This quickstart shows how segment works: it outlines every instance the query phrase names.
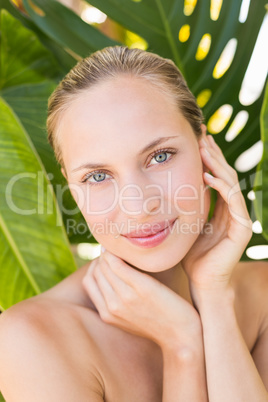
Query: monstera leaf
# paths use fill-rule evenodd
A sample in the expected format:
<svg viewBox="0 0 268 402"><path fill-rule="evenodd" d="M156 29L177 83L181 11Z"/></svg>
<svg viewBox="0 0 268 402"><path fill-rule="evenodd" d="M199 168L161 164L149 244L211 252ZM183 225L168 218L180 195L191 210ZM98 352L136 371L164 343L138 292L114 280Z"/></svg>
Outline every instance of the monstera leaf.
<svg viewBox="0 0 268 402"><path fill-rule="evenodd" d="M264 147L262 159L259 164L257 168L257 172L254 184L254 191L256 195L254 202L257 217L260 222L262 222L264 227L267 228L268 226L268 209L263 207L265 201L267 206L268 194L268 84L267 84L260 118L261 130L261 137ZM263 234L268 242L268 232L263 233Z"/></svg>
<svg viewBox="0 0 268 402"><path fill-rule="evenodd" d="M92 241L91 236L83 217L76 205L70 193L66 182L55 159L53 152L47 140L45 126L47 103L48 98L59 80L65 74L66 58L63 66L58 64L52 54L39 44L39 39L40 35L45 44L50 43L48 38L36 27L35 29L38 33L38 39L32 30L22 29L21 24L13 20L14 27L2 26L1 30L2 34L1 53L3 62L0 74L1 89L2 95L20 119L31 139L41 159L53 185L62 214L65 226L68 230L68 236L71 242L75 243L83 240ZM27 20L25 16L21 15L8 1L0 0L14 16L19 16L24 26L32 27L33 23ZM12 28L18 32L17 27L20 27L20 34L14 35ZM11 53L12 55L12 68L10 67ZM57 50L57 46L53 46L53 50ZM44 81L47 78L51 83ZM18 72L19 67L23 73Z"/></svg>
<svg viewBox="0 0 268 402"><path fill-rule="evenodd" d="M53 161L52 154L46 142L46 137L43 124L47 98L56 84L51 79L58 79L58 65L48 51L41 45L32 32L26 29L6 11L2 10L0 14L1 32L0 52L1 58L0 93L0 200L0 243L1 247L0 264L0 308L3 310L23 299L33 296L51 287L76 269L74 261L53 190L42 162L35 148L36 143L44 160L47 158L47 165Z"/></svg>
<svg viewBox="0 0 268 402"><path fill-rule="evenodd" d="M26 1L24 4L26 10L40 29L62 46L68 49L76 58L87 57L90 53L107 46L112 46L120 43L109 38L93 27L86 23L77 15L57 1L50 1L30 2Z"/></svg>

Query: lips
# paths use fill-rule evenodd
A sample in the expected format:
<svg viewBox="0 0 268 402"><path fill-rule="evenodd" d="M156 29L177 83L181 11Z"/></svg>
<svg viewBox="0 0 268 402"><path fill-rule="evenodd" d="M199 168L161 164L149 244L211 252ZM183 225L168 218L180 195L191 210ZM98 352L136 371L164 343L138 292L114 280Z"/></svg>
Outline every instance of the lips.
<svg viewBox="0 0 268 402"><path fill-rule="evenodd" d="M131 238L141 238L151 236L157 233L162 231L171 225L174 221L174 219L170 220L166 220L161 222L156 222L152 224L148 224L143 226L140 230L132 231L123 235L124 237Z"/></svg>

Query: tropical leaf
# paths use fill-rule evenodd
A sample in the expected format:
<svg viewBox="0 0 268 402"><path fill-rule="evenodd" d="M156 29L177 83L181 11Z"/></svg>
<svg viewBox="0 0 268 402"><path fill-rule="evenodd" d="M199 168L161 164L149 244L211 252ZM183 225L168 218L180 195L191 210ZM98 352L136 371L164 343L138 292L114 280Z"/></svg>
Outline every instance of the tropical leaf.
<svg viewBox="0 0 268 402"><path fill-rule="evenodd" d="M62 69L55 60L52 54L41 45L35 34L31 30L23 29L18 21L13 19L12 26L8 27L2 26L0 87L2 96L19 118L25 129L30 136L33 143L42 161L49 176L58 200L62 213L65 226L68 230L68 236L71 242L94 241L91 236L83 217L73 199L68 188L66 181L60 172L60 168L55 159L54 154L47 140L47 136L45 126L47 105L47 101L49 96L55 88L56 84L62 76ZM12 28L12 34L8 34Z"/></svg>
<svg viewBox="0 0 268 402"><path fill-rule="evenodd" d="M268 228L268 211L266 207L264 207L268 205L268 84L267 84L262 108L260 118L261 133L261 137L263 144L263 153L262 158L257 168L257 172L256 177L254 182L254 186L255 200L254 201L256 214L257 218L264 228ZM268 232L262 233L268 242Z"/></svg>
<svg viewBox="0 0 268 402"><path fill-rule="evenodd" d="M34 32L42 44L50 50L53 54L62 70L62 76L66 74L74 65L78 61L74 57L65 50L62 46L58 45L55 41L50 39L44 32L39 29L27 15L21 13L16 7L14 3L7 0L0 0L0 10L5 9L12 15L17 19L27 28Z"/></svg>
<svg viewBox="0 0 268 402"><path fill-rule="evenodd" d="M5 400L1 394L0 392L0 402L5 402Z"/></svg>
<svg viewBox="0 0 268 402"><path fill-rule="evenodd" d="M34 1L22 0L25 8L37 26L51 38L52 38L64 48L69 50L77 59L88 56L91 53L106 46L111 46L119 44L119 43L109 38L92 26L83 21L80 17L57 1Z"/></svg>
<svg viewBox="0 0 268 402"><path fill-rule="evenodd" d="M35 295L53 286L76 269L75 263L71 252L56 199L42 162L24 125L12 105L12 97L15 103L20 99L21 116L30 105L24 102L26 97L32 98L36 104L40 103L43 108L41 93L46 98L55 84L49 78L57 75L57 66L51 57L35 38L34 34L26 29L6 11L2 10L0 15L1 31L0 53L1 57L0 124L0 177L0 242L1 246L0 269L0 308L3 310L24 299ZM37 122L36 128L41 142L40 128L37 117L29 123ZM33 110L38 114L38 108ZM17 86L18 92L14 91Z"/></svg>

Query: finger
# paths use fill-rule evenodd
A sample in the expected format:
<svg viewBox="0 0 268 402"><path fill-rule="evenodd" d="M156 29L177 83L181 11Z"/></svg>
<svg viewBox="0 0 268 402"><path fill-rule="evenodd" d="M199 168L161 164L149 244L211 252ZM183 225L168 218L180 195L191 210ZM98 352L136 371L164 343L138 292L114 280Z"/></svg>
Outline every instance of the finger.
<svg viewBox="0 0 268 402"><path fill-rule="evenodd" d="M203 153L203 152L206 148L207 150L211 156L212 157L216 159L222 166L224 168L229 172L230 176L234 178L236 180L237 178L238 180L236 171L229 165L222 151L215 141L211 135L209 135L206 140L201 140L200 144L203 149L201 152ZM206 150L205 153L206 155Z"/></svg>
<svg viewBox="0 0 268 402"><path fill-rule="evenodd" d="M221 155L225 156L224 155L221 149L216 142L213 135L207 135L208 144L217 152Z"/></svg>
<svg viewBox="0 0 268 402"><path fill-rule="evenodd" d="M100 262L93 272L93 276L106 302L110 299L115 298L116 296L115 291L112 286L111 284L103 273L101 267L103 267L103 265L107 265L105 261Z"/></svg>
<svg viewBox="0 0 268 402"><path fill-rule="evenodd" d="M217 152L222 155L223 155L223 153L221 149L218 145L214 139L215 138L211 135L206 135L199 143L201 147L210 147L214 149Z"/></svg>
<svg viewBox="0 0 268 402"><path fill-rule="evenodd" d="M210 219L210 223L217 226L221 232L225 231L226 228L228 224L229 219L229 215L228 206L227 204L219 192L217 194L217 198L216 203L214 209L212 218Z"/></svg>
<svg viewBox="0 0 268 402"><path fill-rule="evenodd" d="M109 283L115 293L121 298L126 295L130 293L132 289L128 284L123 281L123 279L116 274L115 270L112 270L107 261L103 261L100 265L100 269L102 274L106 279Z"/></svg>
<svg viewBox="0 0 268 402"><path fill-rule="evenodd" d="M82 284L95 306L99 313L101 317L105 317L105 313L107 316L107 306L102 294L93 275L94 263L94 261L92 261L88 270L86 274L82 280Z"/></svg>
<svg viewBox="0 0 268 402"><path fill-rule="evenodd" d="M129 266L128 264L118 257L111 253L106 250L102 256L108 263L112 271L126 284L133 288L137 291L146 283L147 279L147 275Z"/></svg>
<svg viewBox="0 0 268 402"><path fill-rule="evenodd" d="M201 155L204 160L206 165L215 177L219 178L226 181L230 186L234 185L238 180L238 177L236 171L224 160L217 155L215 154L215 150L214 152L210 146L210 148L202 147L200 150Z"/></svg>
<svg viewBox="0 0 268 402"><path fill-rule="evenodd" d="M238 232L242 227L250 230L247 231L244 230L245 235L249 235L252 229L252 222L249 216L247 209L246 204L240 189L239 183L237 183L233 186L229 186L225 180L218 178L214 177L204 172L204 177L207 183L218 191L226 203L227 203L229 212L232 218L235 225L235 231L237 235L241 235L243 233Z"/></svg>

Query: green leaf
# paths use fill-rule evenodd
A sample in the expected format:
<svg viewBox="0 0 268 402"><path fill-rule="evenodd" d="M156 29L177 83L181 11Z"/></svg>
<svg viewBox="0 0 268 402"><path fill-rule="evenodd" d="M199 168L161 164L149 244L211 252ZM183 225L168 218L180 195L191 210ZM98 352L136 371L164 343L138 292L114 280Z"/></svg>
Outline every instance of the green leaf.
<svg viewBox="0 0 268 402"><path fill-rule="evenodd" d="M0 402L5 402L5 400L0 392Z"/></svg>
<svg viewBox="0 0 268 402"><path fill-rule="evenodd" d="M178 32L179 27L178 22L183 16L182 12L184 1L180 0L175 1L171 0L151 0L136 2L129 0L107 0L103 1L99 0L87 1L101 10L114 20L129 30L136 33L147 41L149 45L149 50L168 58L172 59L183 72L183 65L181 59L181 55L179 51Z"/></svg>
<svg viewBox="0 0 268 402"><path fill-rule="evenodd" d="M72 55L65 51L63 47L58 45L55 41L50 38L42 31L37 26L27 15L23 14L17 9L15 5L8 0L0 0L0 10L3 9L7 10L11 15L17 19L27 28L34 32L42 44L50 50L53 54L62 70L61 76L63 76L74 66L77 61Z"/></svg>
<svg viewBox="0 0 268 402"><path fill-rule="evenodd" d="M116 45L120 43L110 39L98 30L85 22L73 12L59 2L52 0L36 0L32 1L26 0L22 0L25 8L33 20L49 37L54 39L59 44L70 51L77 59L88 56L91 53L103 47ZM35 7L31 7L34 3Z"/></svg>
<svg viewBox="0 0 268 402"><path fill-rule="evenodd" d="M0 200L0 241L1 247L0 278L0 308L3 310L24 299L35 295L53 286L76 269L75 263L70 248L54 193L40 158L21 120L7 101L9 92L8 85L12 85L11 89L18 88L24 83L24 96L32 97L42 91L47 95L53 84L48 78L49 71L52 77L57 74L57 67L53 60L42 47L31 32L27 30L4 10L0 13L1 29L1 61L0 122L0 160L5 162L0 165ZM6 58L8 50L13 57ZM20 102L22 109L28 106ZM19 42L23 38L23 47ZM38 95L35 102L39 100Z"/></svg>
<svg viewBox="0 0 268 402"><path fill-rule="evenodd" d="M254 202L257 219L261 222L263 230L263 234L268 242L268 211L267 207L268 203L268 82L266 88L263 104L261 111L260 119L261 133L261 137L263 144L263 153L262 158L257 168L257 172L256 177L254 184L254 193L260 195L255 198Z"/></svg>
<svg viewBox="0 0 268 402"><path fill-rule="evenodd" d="M47 140L46 128L45 128L47 104L48 98L54 89L58 80L61 70L51 53L42 46L34 33L28 29L24 29L17 20L13 19L9 21L2 21L1 60L0 88L2 96L18 117L26 131L30 136L35 147L49 176L57 197L62 213L66 228L71 228L68 232L68 236L72 242L87 241L91 240L90 233L84 220L67 187L66 182L55 159L54 154ZM75 215L69 215L73 210ZM78 223L74 225L74 220ZM77 225L80 229L78 232ZM8 32L12 31L12 35Z"/></svg>

